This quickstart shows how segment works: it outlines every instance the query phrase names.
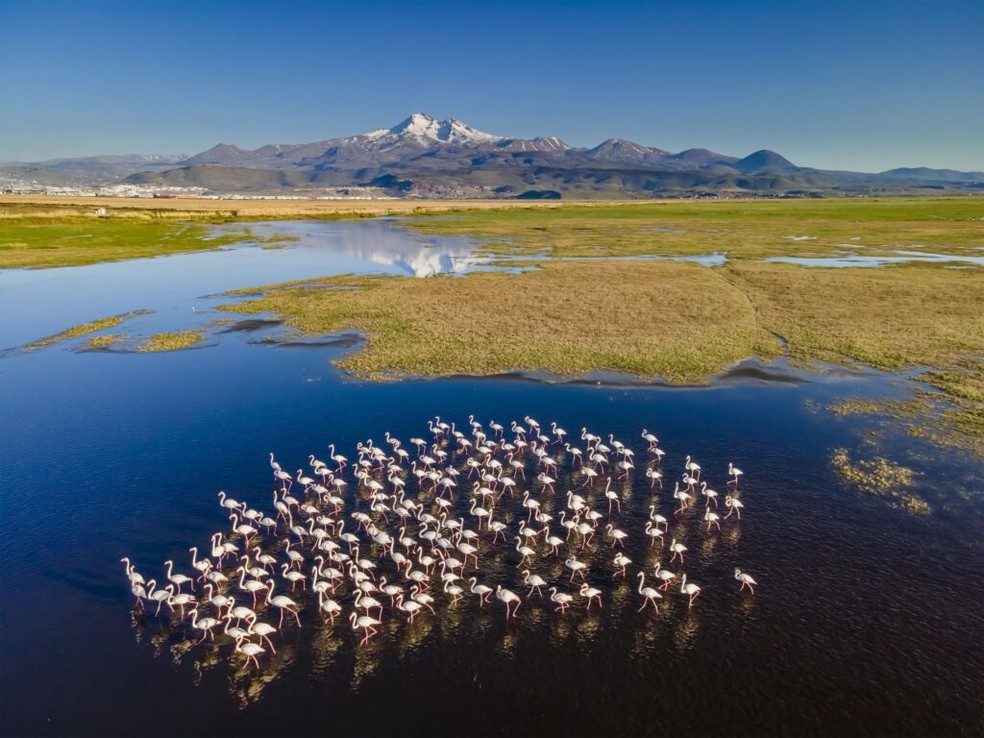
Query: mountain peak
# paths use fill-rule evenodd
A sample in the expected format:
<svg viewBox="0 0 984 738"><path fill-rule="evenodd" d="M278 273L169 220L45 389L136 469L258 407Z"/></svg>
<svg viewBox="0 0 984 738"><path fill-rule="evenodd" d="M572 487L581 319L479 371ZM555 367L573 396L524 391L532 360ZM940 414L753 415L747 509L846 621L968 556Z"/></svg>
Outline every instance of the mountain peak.
<svg viewBox="0 0 984 738"><path fill-rule="evenodd" d="M642 146L634 142L618 138L609 138L594 148L587 151L585 155L595 160L626 163L636 163L653 160L665 155L664 151L649 147Z"/></svg>
<svg viewBox="0 0 984 738"><path fill-rule="evenodd" d="M400 138L413 138L425 142L437 142L455 144L465 144L492 143L501 141L503 137L476 130L456 118L451 118L439 121L429 115L422 113L413 113L406 119L387 131L388 134ZM376 135L377 131L370 134Z"/></svg>
<svg viewBox="0 0 984 738"><path fill-rule="evenodd" d="M781 155L771 150L761 149L732 164L734 168L745 173L784 172L795 171L797 167Z"/></svg>

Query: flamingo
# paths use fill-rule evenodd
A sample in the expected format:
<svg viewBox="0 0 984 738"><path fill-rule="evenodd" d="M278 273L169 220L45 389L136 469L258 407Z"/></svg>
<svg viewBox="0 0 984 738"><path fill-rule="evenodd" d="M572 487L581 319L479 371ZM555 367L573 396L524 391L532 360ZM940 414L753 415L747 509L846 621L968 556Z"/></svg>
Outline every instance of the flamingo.
<svg viewBox="0 0 984 738"><path fill-rule="evenodd" d="M338 469L339 473L343 468L348 460L345 456L335 453L335 444L329 444L329 455L332 460L338 464Z"/></svg>
<svg viewBox="0 0 984 738"><path fill-rule="evenodd" d="M664 530L668 530L668 520L663 516L655 512L655 504L649 506L649 510L650 512L649 516L650 520L654 522L657 527L661 524L665 525L664 526Z"/></svg>
<svg viewBox="0 0 984 738"><path fill-rule="evenodd" d="M679 554L681 565L683 562L683 554L688 548L682 544L677 542L674 537L671 542L670 549L673 553L673 555L671 558L671 564Z"/></svg>
<svg viewBox="0 0 984 738"><path fill-rule="evenodd" d="M131 583L131 585L146 584L144 577L139 573L135 571L135 566L131 564L128 557L122 557L120 562L125 564L126 573Z"/></svg>
<svg viewBox="0 0 984 738"><path fill-rule="evenodd" d="M175 585L177 589L177 593L181 593L181 584L188 582L193 582L192 578L182 574L172 574L173 566L173 561L168 559L165 563L167 571L167 577L169 581Z"/></svg>
<svg viewBox="0 0 984 738"><path fill-rule="evenodd" d="M341 606L333 599L327 596L324 591L319 590L318 594L319 602L319 609L331 620L331 624L334 625L335 618L342 610Z"/></svg>
<svg viewBox="0 0 984 738"><path fill-rule="evenodd" d="M293 483L293 479L290 474L284 471L278 467L273 470L274 477L282 483L282 490L286 495Z"/></svg>
<svg viewBox="0 0 984 738"><path fill-rule="evenodd" d="M747 586L748 586L752 594L754 594L753 586L758 584L753 577L737 568L734 569L734 577L741 582L740 592Z"/></svg>
<svg viewBox="0 0 984 738"><path fill-rule="evenodd" d="M464 591L460 586L453 584L451 580L445 580L444 591L452 597L452 604L456 604L462 597Z"/></svg>
<svg viewBox="0 0 984 738"><path fill-rule="evenodd" d="M194 603L197 601L194 595L187 593L180 593L173 595L170 599L169 604L173 613L173 606L176 605L181 608L181 618L183 619L185 615L184 612L184 606L190 603Z"/></svg>
<svg viewBox="0 0 984 738"><path fill-rule="evenodd" d="M644 572L639 571L637 575L640 581L639 582L638 591L644 598L642 606L638 610L640 613L646 606L651 601L658 614L658 608L656 600L662 598L662 595L655 589L644 586L645 576Z"/></svg>
<svg viewBox="0 0 984 738"><path fill-rule="evenodd" d="M270 625L264 622L254 622L249 626L248 633L258 635L265 640L273 653L277 653L272 643L269 638L270 634L277 632L277 629Z"/></svg>
<svg viewBox="0 0 984 738"><path fill-rule="evenodd" d="M170 600L173 595L173 585L168 585L161 589L155 589L157 582L152 578L147 585L147 599L157 602L157 608L155 612L155 618L159 613L162 605L166 603L173 613L173 608L171 607Z"/></svg>
<svg viewBox="0 0 984 738"><path fill-rule="evenodd" d="M707 498L706 506L713 502L716 508L718 506L717 502L717 498L718 494L715 490L708 488L706 481L701 483L701 494Z"/></svg>
<svg viewBox="0 0 984 738"><path fill-rule="evenodd" d="M144 607L143 600L148 598L148 594L145 585L134 583L131 586L131 592L136 599L135 603L135 607L137 607L139 612L144 612Z"/></svg>
<svg viewBox="0 0 984 738"><path fill-rule="evenodd" d="M502 585L497 585L495 594L497 598L505 604L506 608L507 619L511 617L515 617L521 603L521 598L512 591L502 587ZM510 604L515 602L516 606L510 615Z"/></svg>
<svg viewBox="0 0 984 738"><path fill-rule="evenodd" d="M665 590L668 586L671 580L677 577L675 573L661 567L661 562L657 561L655 567L654 574L663 582L658 589L661 590Z"/></svg>
<svg viewBox="0 0 984 738"><path fill-rule="evenodd" d="M489 587L483 584L477 584L477 577L472 577L467 580L471 582L470 591L479 596L480 607L481 606L488 601L488 597L492 594L493 590Z"/></svg>
<svg viewBox="0 0 984 738"><path fill-rule="evenodd" d="M267 588L267 585L261 581L256 579L252 579L248 581L244 580L247 573L245 567L238 567L241 574L239 586L241 590L248 592L253 596L254 608L256 605L256 596L259 591Z"/></svg>
<svg viewBox="0 0 984 738"><path fill-rule="evenodd" d="M365 615L359 616L354 612L349 615L349 620L352 625L352 630L357 630L362 627L365 632L365 637L360 641L360 645L365 644L371 636L378 633L374 626L381 625L381 621Z"/></svg>
<svg viewBox="0 0 984 738"><path fill-rule="evenodd" d="M551 546L551 553L555 555L559 555L559 546L564 544L565 540L555 535L550 534L548 527L545 527L546 538L545 542Z"/></svg>
<svg viewBox="0 0 984 738"><path fill-rule="evenodd" d="M622 553L620 552L615 554L613 561L614 565L619 568L614 575L617 576L620 574L624 577L626 574L626 568L628 564L632 563L630 559Z"/></svg>
<svg viewBox="0 0 984 738"><path fill-rule="evenodd" d="M577 561L576 557L565 559L565 566L571 570L571 576L569 581L573 581L575 574L580 574L583 581L585 578L584 570L588 566L581 562Z"/></svg>
<svg viewBox="0 0 984 738"><path fill-rule="evenodd" d="M239 509L244 505L232 498L227 496L224 491L219 491L217 494L220 500L220 505L230 510L237 510Z"/></svg>
<svg viewBox="0 0 984 738"><path fill-rule="evenodd" d="M435 613L432 604L434 602L434 598L428 594L422 591L419 585L415 585L411 587L411 599L428 608L433 613Z"/></svg>
<svg viewBox="0 0 984 738"><path fill-rule="evenodd" d="M297 603L288 597L282 595L272 596L275 584L272 579L269 583L266 601L268 605L272 605L280 609L280 622L278 627L282 627L283 623L284 611L288 611L295 615L298 626L301 625L299 618L298 611L294 608L298 607Z"/></svg>
<svg viewBox="0 0 984 738"><path fill-rule="evenodd" d="M404 601L405 595L402 593L397 596L395 607L407 614L408 622L412 623L418 612L425 607L415 600Z"/></svg>
<svg viewBox="0 0 984 738"><path fill-rule="evenodd" d="M679 489L679 483L676 481L674 491L672 496L680 501L680 507L674 512L678 513L682 512L687 506L687 500L689 500L691 496L687 491Z"/></svg>
<svg viewBox="0 0 984 738"><path fill-rule="evenodd" d="M701 592L701 587L692 582L688 584L686 574L683 574L680 592L689 596L688 610L692 607L694 601Z"/></svg>
<svg viewBox="0 0 984 738"><path fill-rule="evenodd" d="M195 644L198 645L208 638L215 639L211 629L219 624L219 620L212 617L206 617L198 620L198 608L197 606L190 611L192 618L192 627L202 631L202 638Z"/></svg>
<svg viewBox="0 0 984 738"><path fill-rule="evenodd" d="M685 462L685 468L690 474L696 478L695 482L699 480L701 469L700 465L695 462L691 462L691 456L687 454Z"/></svg>
<svg viewBox="0 0 984 738"><path fill-rule="evenodd" d="M590 611L591 603L593 599L597 599L600 608L603 609L601 597L602 590L589 586L585 581L581 586L579 593L582 597L586 597L588 601L587 610Z"/></svg>
<svg viewBox="0 0 984 738"><path fill-rule="evenodd" d="M296 473L296 479L297 483L302 484L306 490L308 489L316 483L314 479L310 477L303 475L303 469L298 469Z"/></svg>
<svg viewBox="0 0 984 738"><path fill-rule="evenodd" d="M522 558L517 565L518 566L526 564L529 557L535 555L536 551L528 546L522 545L522 539L519 535L514 538L517 541L516 550L522 554Z"/></svg>
<svg viewBox="0 0 984 738"><path fill-rule="evenodd" d="M729 509L729 511L725 518L730 517L732 513L737 513L738 519L741 520L741 515L740 511L744 506L738 498L732 495L727 495L725 498L725 504Z"/></svg>
<svg viewBox="0 0 984 738"><path fill-rule="evenodd" d="M663 532L658 526L654 526L652 521L647 521L645 528L645 532L651 539L651 546L655 544L658 539L662 549L663 543Z"/></svg>
<svg viewBox="0 0 984 738"><path fill-rule="evenodd" d="M745 473L739 468L733 466L733 464L729 462L728 470L728 474L734 478L727 483L730 484L734 484L736 489L738 484L738 478Z"/></svg>
<svg viewBox="0 0 984 738"><path fill-rule="evenodd" d="M612 479L609 476L604 493L608 501L608 514L611 515L612 507L612 502L615 502L619 513L621 513L621 508L619 496L616 492L610 489Z"/></svg>
<svg viewBox="0 0 984 738"><path fill-rule="evenodd" d="M256 664L257 669L259 669L259 664L256 655L266 652L264 648L258 644L251 642L243 643L243 639L241 638L236 642L235 649L236 651L244 654L247 658L247 665L250 659Z"/></svg>
<svg viewBox="0 0 984 738"><path fill-rule="evenodd" d="M524 583L530 587L530 590L526 597L531 596L535 589L541 597L543 596L541 588L548 584L538 575L531 573L529 569L525 569L520 573L524 574Z"/></svg>
<svg viewBox="0 0 984 738"><path fill-rule="evenodd" d="M564 612L573 600L572 596L566 593L558 592L557 587L552 587L547 590L551 592L550 599L559 605L554 611Z"/></svg>
<svg viewBox="0 0 984 738"><path fill-rule="evenodd" d="M716 525L720 532L720 528L719 517L715 512L710 511L708 507L705 512L704 518L707 522L707 530L709 531L712 524Z"/></svg>
<svg viewBox="0 0 984 738"><path fill-rule="evenodd" d="M651 450L658 445L659 441L657 437L651 433L648 432L646 428L642 429L641 437L646 440L649 446L649 450Z"/></svg>
<svg viewBox="0 0 984 738"><path fill-rule="evenodd" d="M614 527L610 522L605 529L608 534L613 540L613 546L618 545L624 547L623 540L629 536L622 530Z"/></svg>

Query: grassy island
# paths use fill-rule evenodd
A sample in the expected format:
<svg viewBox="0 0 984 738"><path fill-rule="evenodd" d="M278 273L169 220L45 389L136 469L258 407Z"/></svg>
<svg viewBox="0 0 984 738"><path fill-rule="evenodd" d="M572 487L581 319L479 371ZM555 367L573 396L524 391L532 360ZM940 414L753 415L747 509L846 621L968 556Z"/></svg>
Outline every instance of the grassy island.
<svg viewBox="0 0 984 738"><path fill-rule="evenodd" d="M166 332L154 335L138 346L137 351L146 353L155 352L167 352L187 349L204 341L204 332L197 330L175 332Z"/></svg>

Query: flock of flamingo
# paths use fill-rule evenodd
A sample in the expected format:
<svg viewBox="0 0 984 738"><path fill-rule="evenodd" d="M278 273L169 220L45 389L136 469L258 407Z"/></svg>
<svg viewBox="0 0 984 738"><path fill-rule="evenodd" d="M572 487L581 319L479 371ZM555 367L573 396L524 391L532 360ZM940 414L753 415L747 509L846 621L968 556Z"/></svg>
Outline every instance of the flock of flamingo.
<svg viewBox="0 0 984 738"><path fill-rule="evenodd" d="M704 480L701 466L687 456L681 473L674 475L670 518L660 514L667 468L657 437L642 429L650 496L644 528L622 511L622 501L629 502L637 455L612 435L605 440L582 428L583 449L571 443L565 430L550 422L548 433L530 416L506 426L490 421L487 429L471 415L468 434L436 418L428 423L432 439L411 438L407 446L386 432L386 446L360 442L351 461L329 445L329 462L309 456L310 471L285 472L271 452L274 517L220 492L219 501L230 522L229 530L213 534L207 557L192 546L191 574L175 573L173 560L165 561L165 576L147 580L126 557L122 559L139 612L175 618L199 644L222 633L258 669L260 654L276 650L272 637L286 627L301 626L301 611L310 603L332 625L348 609L347 620L366 644L386 617L438 616L435 607L453 607L470 595L483 608L494 594L512 620L523 605L550 607L561 615L581 601L586 611L604 607L605 587L627 577L632 560L626 555L626 541L648 538L650 552L660 546L648 586L644 569L635 572L640 608L659 613L659 600L677 590L692 608L703 589L682 570L688 546L674 538L665 545L671 518L699 515L702 536L720 532L722 520L740 520L739 480L743 472L729 463L724 498ZM754 593L755 578L735 567L740 592ZM279 611L277 626L261 619ZM665 564L661 561L664 545L671 555Z"/></svg>

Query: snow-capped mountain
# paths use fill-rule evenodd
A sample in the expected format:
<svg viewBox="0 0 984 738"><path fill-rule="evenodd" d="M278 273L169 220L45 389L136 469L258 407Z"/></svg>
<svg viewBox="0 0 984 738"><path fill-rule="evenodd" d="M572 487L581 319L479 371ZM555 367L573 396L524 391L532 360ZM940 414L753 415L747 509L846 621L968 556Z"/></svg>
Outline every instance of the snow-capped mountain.
<svg viewBox="0 0 984 738"><path fill-rule="evenodd" d="M540 137L527 140L488 133L476 129L455 118L439 120L422 113L414 113L393 127L373 130L357 135L298 145L268 145L250 152L229 144L220 144L185 161L183 165L232 165L269 168L289 168L299 166L357 168L405 162L427 152L445 159L456 152L482 150L489 152L535 152L561 154L572 148L556 137Z"/></svg>
<svg viewBox="0 0 984 738"><path fill-rule="evenodd" d="M416 112L393 127L304 144L269 144L250 151L224 142L192 157L94 157L0 168L0 174L18 179L108 183L130 175L124 182L149 187L160 185L204 188L214 192L275 192L298 189L368 187L397 196L470 197L600 197L704 196L715 192L783 194L789 196L819 195L825 192L856 193L919 191L927 186L967 192L984 192L984 174L909 169L877 174L823 171L799 167L773 151L761 150L742 158L697 148L675 153L612 137L592 149L572 147L554 135L525 139L480 131L455 118L441 120Z"/></svg>
<svg viewBox="0 0 984 738"><path fill-rule="evenodd" d="M438 121L428 115L421 113L414 113L409 117L391 129L381 129L363 134L364 137L379 141L412 138L424 143L433 144L448 144L462 146L499 143L504 137L479 131L454 118Z"/></svg>

